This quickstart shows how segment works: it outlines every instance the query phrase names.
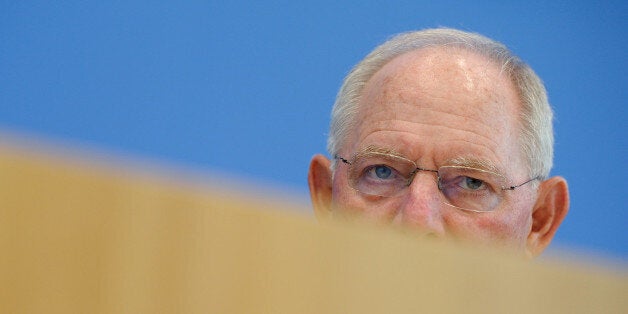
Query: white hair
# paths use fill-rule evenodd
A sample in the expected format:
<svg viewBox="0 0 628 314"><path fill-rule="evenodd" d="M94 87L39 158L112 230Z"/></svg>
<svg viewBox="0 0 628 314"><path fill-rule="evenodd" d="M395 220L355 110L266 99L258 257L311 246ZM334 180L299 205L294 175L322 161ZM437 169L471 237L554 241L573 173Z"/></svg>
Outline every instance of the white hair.
<svg viewBox="0 0 628 314"><path fill-rule="evenodd" d="M528 171L532 178L547 178L552 167L553 151L552 111L542 82L532 69L500 43L478 34L445 28L438 28L398 34L379 46L354 67L346 77L337 95L331 115L331 122L327 148L331 156L335 156L346 140L350 132L355 129L359 101L364 87L371 77L389 61L407 52L432 47L448 47L461 48L481 55L501 66L502 72L509 76L516 88L522 105L520 112L521 134L521 144L522 151L528 162Z"/></svg>

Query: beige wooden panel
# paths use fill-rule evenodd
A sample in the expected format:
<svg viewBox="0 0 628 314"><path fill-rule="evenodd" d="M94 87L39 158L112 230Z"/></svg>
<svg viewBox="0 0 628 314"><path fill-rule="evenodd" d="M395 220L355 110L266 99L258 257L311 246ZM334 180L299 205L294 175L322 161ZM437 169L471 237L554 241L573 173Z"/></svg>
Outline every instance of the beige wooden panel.
<svg viewBox="0 0 628 314"><path fill-rule="evenodd" d="M320 225L311 218L289 213L289 204L262 197L225 190L217 181L202 184L172 178L168 172L153 174L129 170L129 166L97 165L88 161L62 158L4 144L0 148L0 313L418 313L628 313L626 270L607 271L600 266L583 267L564 263L526 263L494 252L420 241L391 230L377 230L363 226L330 224Z"/></svg>

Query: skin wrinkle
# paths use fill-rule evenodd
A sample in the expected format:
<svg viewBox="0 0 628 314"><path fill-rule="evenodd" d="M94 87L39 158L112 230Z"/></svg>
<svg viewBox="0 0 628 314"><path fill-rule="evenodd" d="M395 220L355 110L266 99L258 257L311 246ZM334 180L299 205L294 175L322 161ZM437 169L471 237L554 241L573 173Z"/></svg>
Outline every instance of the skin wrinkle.
<svg viewBox="0 0 628 314"><path fill-rule="evenodd" d="M466 121L470 119L470 120L478 122L479 125L482 122L478 119L473 119L462 115L444 111L440 111L429 108L423 108L425 109L420 109L433 114L431 115L436 115L440 113L452 116ZM403 121L411 123L415 123L415 121L409 120L404 120L400 118L395 119L398 120ZM380 123L392 120L393 119L388 119L390 120L386 120L380 121ZM471 126L465 130L471 131ZM432 123L432 125L437 125L437 123ZM426 118L424 115L422 118Z"/></svg>
<svg viewBox="0 0 628 314"><path fill-rule="evenodd" d="M451 127L446 125L441 125L437 123L420 122L420 123L407 120L398 120L396 121L392 119L388 120L384 120L373 124L375 125L374 129L378 131L377 127L380 125L386 125L385 122L389 122L393 121L398 122L406 122L410 124L420 124L428 126L440 127L445 128L451 129ZM498 145L489 135L479 134L475 133L471 128L465 129L459 128L455 130L458 131L463 131L468 133L472 133L474 136L478 136L478 135L482 137L486 140L493 142L496 146ZM495 130L489 130L491 131L487 131L484 133L491 134L495 132Z"/></svg>
<svg viewBox="0 0 628 314"><path fill-rule="evenodd" d="M496 148L500 146L497 142L490 137L495 134L495 130L489 127L486 127L484 132L482 132L486 134L481 134L475 133L478 131L473 132L470 127L464 129L462 128L454 128L449 125L441 125L437 123L431 123L421 122L419 123L411 121L400 121L392 119L387 119L389 120L384 120L373 123L371 130L374 133L379 131L386 132L406 132L404 131L397 131L395 127L395 131L390 130L392 124L404 124L404 122L408 124L408 127L415 125L428 126L437 129L432 132L437 133L442 133L440 132L434 132L441 128L447 130L451 130L455 132L468 133L474 137L480 136L481 137L493 145L487 146L494 156L492 156L493 158L497 157ZM364 139L357 138L357 141L363 141ZM407 132L412 135L413 133Z"/></svg>
<svg viewBox="0 0 628 314"><path fill-rule="evenodd" d="M464 120L462 126L466 126L471 121L481 122L479 117L496 116L502 111L504 111L502 101L494 101L489 105L497 107L498 110L493 110L493 112L483 112L476 117L471 117L467 116L463 113L458 113L454 111L448 111L444 109L436 108L429 106L429 103L439 99L448 100L448 98L444 97L437 98L433 97L431 102L423 102L421 105L425 107L418 109L427 113L436 114L441 113L454 116ZM372 117L378 116L382 113L387 114L385 108L396 104L388 104L375 101L368 107L372 109L380 107L382 108L370 114ZM395 119L402 120L410 114L402 112L397 112L393 114ZM405 106L412 107L411 103L416 101L399 102ZM361 116L357 120L362 121L363 119L364 109ZM425 119L430 117L423 114L421 118ZM466 130L470 130L473 126L468 126ZM410 122L415 122L410 120L406 120Z"/></svg>

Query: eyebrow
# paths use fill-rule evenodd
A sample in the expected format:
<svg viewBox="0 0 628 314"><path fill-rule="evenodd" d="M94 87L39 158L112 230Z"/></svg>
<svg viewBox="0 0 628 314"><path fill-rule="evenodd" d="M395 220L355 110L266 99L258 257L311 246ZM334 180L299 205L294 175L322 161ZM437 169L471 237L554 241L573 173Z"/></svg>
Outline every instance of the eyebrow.
<svg viewBox="0 0 628 314"><path fill-rule="evenodd" d="M356 157L371 153L378 153L391 155L399 157L406 158L408 158L394 149L390 148L386 148L373 145L370 145L366 147L359 150L355 155Z"/></svg>
<svg viewBox="0 0 628 314"><path fill-rule="evenodd" d="M456 166L474 168L492 172L503 176L503 170L499 167L493 162L486 159L482 159L473 157L468 157L462 156L451 159L447 160L445 164L448 166Z"/></svg>

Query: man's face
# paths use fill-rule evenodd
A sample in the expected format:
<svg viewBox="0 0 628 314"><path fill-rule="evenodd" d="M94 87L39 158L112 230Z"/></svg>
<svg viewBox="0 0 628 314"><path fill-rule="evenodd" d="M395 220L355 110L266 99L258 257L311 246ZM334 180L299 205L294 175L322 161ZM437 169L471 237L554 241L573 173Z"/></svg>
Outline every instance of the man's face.
<svg viewBox="0 0 628 314"><path fill-rule="evenodd" d="M513 83L497 66L483 57L464 50L433 48L406 53L394 59L377 72L368 82L363 91L357 118L358 124L337 154L348 159L368 148L389 151L413 161L421 168L432 169L450 165L453 160L474 160L478 164L489 165L515 185L529 179L519 141L519 101ZM332 201L335 214L352 214L380 222L415 226L420 232L434 236L476 240L480 242L519 248L524 246L532 224L531 210L537 197L531 183L512 191L504 191L504 197L493 211L481 213L462 210L445 204L445 199L438 187L436 173L424 171L417 173L412 182L402 193L393 197L370 196L356 191L348 183L348 165L338 161L332 184Z"/></svg>

